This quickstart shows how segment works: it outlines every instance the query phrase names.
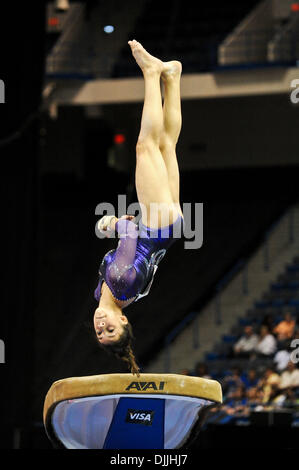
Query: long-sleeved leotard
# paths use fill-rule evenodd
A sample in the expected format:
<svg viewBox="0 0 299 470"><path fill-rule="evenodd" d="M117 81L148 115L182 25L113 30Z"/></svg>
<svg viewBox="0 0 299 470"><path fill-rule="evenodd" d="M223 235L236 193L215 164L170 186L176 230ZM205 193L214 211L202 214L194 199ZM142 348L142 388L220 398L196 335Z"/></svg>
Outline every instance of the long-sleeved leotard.
<svg viewBox="0 0 299 470"><path fill-rule="evenodd" d="M117 248L108 252L104 257L100 266L99 273L99 282L94 294L96 300L100 301L102 283L105 281L113 295L117 299L123 301L130 299L136 300L148 294L156 271L159 263L165 254L166 250L181 236L183 223L183 219L180 215L172 225L156 229L148 228L140 222L140 228L138 233L138 226L134 223L128 220L122 219L118 220L115 227L120 239Z"/></svg>

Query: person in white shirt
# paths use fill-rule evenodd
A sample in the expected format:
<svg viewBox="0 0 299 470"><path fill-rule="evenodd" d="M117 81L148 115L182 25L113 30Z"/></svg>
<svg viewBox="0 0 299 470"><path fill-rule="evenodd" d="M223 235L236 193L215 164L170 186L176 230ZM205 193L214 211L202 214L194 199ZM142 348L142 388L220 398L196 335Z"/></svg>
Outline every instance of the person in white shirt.
<svg viewBox="0 0 299 470"><path fill-rule="evenodd" d="M275 363L277 371L281 372L285 370L290 360L290 357L291 353L286 349L282 349L284 350L278 350L275 355L273 359L274 364Z"/></svg>
<svg viewBox="0 0 299 470"><path fill-rule="evenodd" d="M280 379L279 387L280 389L293 388L299 387L299 369L297 368L295 363L289 360L286 370L281 374Z"/></svg>
<svg viewBox="0 0 299 470"><path fill-rule="evenodd" d="M257 345L258 341L258 336L255 334L252 326L246 326L244 329L244 333L241 337L235 344L233 347L234 354L235 356L244 357L249 357L250 355L255 349Z"/></svg>
<svg viewBox="0 0 299 470"><path fill-rule="evenodd" d="M276 352L277 346L275 337L269 332L269 328L267 326L263 325L260 330L260 334L259 336L258 343L256 346L255 351L258 355L263 356L271 356Z"/></svg>

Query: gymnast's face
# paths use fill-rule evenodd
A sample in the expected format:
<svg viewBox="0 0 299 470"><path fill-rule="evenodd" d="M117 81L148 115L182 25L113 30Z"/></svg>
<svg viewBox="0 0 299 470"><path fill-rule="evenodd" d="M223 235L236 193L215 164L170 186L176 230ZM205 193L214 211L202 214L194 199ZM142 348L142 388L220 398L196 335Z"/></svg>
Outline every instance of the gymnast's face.
<svg viewBox="0 0 299 470"><path fill-rule="evenodd" d="M94 319L94 326L97 337L99 342L104 345L113 343L118 341L124 330L124 326L128 323L127 317L118 313L100 307L95 310Z"/></svg>

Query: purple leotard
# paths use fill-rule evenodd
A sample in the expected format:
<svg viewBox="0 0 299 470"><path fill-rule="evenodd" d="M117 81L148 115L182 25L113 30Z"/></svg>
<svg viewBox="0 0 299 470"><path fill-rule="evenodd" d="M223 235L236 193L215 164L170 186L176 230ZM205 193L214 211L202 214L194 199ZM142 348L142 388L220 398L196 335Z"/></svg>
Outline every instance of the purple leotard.
<svg viewBox="0 0 299 470"><path fill-rule="evenodd" d="M183 224L183 218L179 216L172 225L156 229L147 227L140 222L138 231L138 226L134 223L125 219L118 220L115 226L120 238L117 248L108 252L104 257L100 266L99 273L99 282L94 294L95 299L99 302L101 295L101 289L103 281L106 282L114 297L119 300L125 301L133 298L135 302L142 297L148 294L156 271L159 263L165 254L167 249L181 236Z"/></svg>

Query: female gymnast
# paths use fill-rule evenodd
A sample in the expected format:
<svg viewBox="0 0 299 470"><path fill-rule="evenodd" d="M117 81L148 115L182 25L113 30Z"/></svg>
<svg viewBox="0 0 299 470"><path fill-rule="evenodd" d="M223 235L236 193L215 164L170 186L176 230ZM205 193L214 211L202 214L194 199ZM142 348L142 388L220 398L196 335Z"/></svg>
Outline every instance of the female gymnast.
<svg viewBox="0 0 299 470"><path fill-rule="evenodd" d="M140 131L136 147L136 165L135 180L137 196L141 209L141 220L138 227L132 220L133 216L126 215L119 218L112 216L104 216L99 222L99 229L107 234L113 230L118 233L119 240L117 248L107 253L102 261L99 272L99 282L94 294L95 298L99 303L94 315L94 328L100 345L127 363L132 373L139 375L139 369L132 350L132 328L122 310L133 302L148 294L159 262L178 236L183 226L183 216L179 200L179 172L176 154L176 146L182 125L180 91L181 63L177 61L164 62L149 54L138 41L128 41L133 55L143 74L145 85L145 92ZM164 85L164 101L162 106L160 78Z"/></svg>

